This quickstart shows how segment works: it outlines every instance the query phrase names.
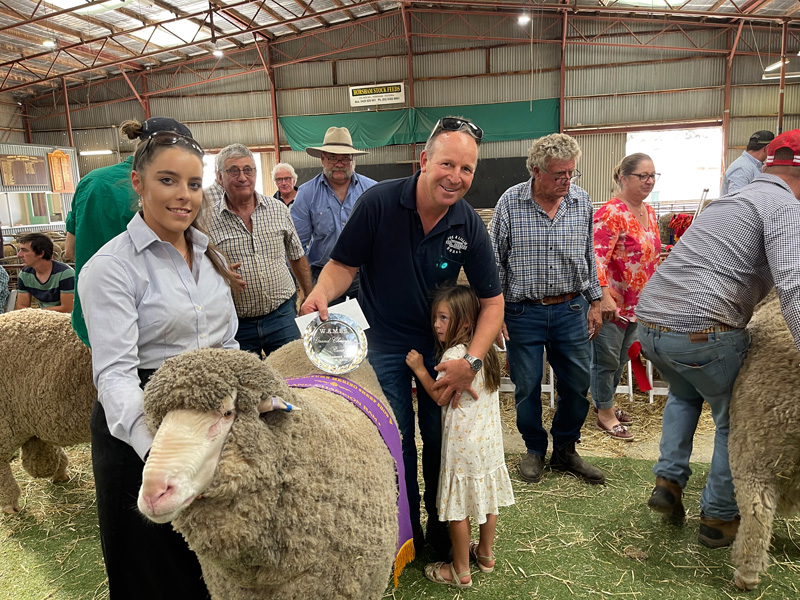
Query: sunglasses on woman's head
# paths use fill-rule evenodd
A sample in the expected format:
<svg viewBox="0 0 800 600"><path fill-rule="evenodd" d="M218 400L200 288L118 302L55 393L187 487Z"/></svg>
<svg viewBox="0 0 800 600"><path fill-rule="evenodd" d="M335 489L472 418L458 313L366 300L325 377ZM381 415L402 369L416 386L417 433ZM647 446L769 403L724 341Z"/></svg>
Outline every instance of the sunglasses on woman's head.
<svg viewBox="0 0 800 600"><path fill-rule="evenodd" d="M160 131L151 135L146 141L142 152L145 152L150 144L162 146L168 146L180 143L194 150L200 155L205 155L202 147L192 138L170 131Z"/></svg>

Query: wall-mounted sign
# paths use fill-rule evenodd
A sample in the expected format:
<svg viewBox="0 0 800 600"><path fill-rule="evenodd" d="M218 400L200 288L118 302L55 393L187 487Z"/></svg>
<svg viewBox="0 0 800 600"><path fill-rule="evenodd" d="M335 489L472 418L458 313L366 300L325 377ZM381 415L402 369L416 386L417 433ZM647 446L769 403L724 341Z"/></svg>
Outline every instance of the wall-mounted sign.
<svg viewBox="0 0 800 600"><path fill-rule="evenodd" d="M352 107L371 105L404 103L405 99L403 82L398 83L392 83L349 87L349 100Z"/></svg>
<svg viewBox="0 0 800 600"><path fill-rule="evenodd" d="M47 154L50 170L50 174L53 193L74 193L75 189L74 183L71 172L70 159L68 155L59 149L54 152Z"/></svg>
<svg viewBox="0 0 800 600"><path fill-rule="evenodd" d="M48 185L48 177L45 157L39 156L11 155L0 155L0 174L2 178L3 185L8 186L21 186Z"/></svg>

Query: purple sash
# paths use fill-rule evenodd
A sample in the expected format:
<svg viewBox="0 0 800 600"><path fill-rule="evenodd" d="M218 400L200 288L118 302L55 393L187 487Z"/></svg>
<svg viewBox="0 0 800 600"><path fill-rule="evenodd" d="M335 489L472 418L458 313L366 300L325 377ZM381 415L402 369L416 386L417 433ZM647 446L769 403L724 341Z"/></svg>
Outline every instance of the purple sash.
<svg viewBox="0 0 800 600"><path fill-rule="evenodd" d="M414 559L413 534L410 519L410 513L405 481L405 475L400 434L392 416L375 396L349 380L336 376L320 374L286 379L288 387L302 388L315 387L334 393L350 401L372 420L382 437L396 463L398 486L398 541L394 573L395 587L398 583L398 577L404 566Z"/></svg>

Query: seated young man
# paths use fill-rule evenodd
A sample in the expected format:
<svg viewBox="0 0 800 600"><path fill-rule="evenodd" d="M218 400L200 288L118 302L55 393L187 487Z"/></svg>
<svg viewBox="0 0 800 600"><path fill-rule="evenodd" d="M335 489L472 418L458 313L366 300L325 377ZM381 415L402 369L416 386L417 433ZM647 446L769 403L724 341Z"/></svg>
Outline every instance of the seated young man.
<svg viewBox="0 0 800 600"><path fill-rule="evenodd" d="M54 245L49 237L40 233L29 233L18 238L20 249L17 255L24 265L18 279L18 294L16 304L16 309L31 307L31 295L36 299L40 308L67 313L72 313L75 283L75 274L73 269L67 265L52 259Z"/></svg>

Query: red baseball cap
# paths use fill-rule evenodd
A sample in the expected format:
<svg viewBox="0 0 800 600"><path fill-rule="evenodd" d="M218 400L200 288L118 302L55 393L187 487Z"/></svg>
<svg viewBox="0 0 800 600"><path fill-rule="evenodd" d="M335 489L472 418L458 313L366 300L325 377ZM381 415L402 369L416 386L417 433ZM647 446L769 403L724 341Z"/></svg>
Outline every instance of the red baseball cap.
<svg viewBox="0 0 800 600"><path fill-rule="evenodd" d="M792 166L800 166L800 128L783 133L776 137L768 146L768 155L765 162L765 166L779 166L783 165ZM776 160L775 155L776 151L783 148L789 148L793 153L793 158L788 158Z"/></svg>

